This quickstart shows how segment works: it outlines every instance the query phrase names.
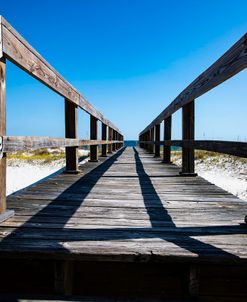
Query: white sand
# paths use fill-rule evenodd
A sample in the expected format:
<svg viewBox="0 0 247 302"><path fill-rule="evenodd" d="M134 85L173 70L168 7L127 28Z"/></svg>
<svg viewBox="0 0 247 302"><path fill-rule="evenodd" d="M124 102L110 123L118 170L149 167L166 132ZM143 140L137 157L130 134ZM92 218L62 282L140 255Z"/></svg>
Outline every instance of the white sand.
<svg viewBox="0 0 247 302"><path fill-rule="evenodd" d="M237 196L242 199L247 201L247 161L246 163L229 156L222 155L215 157L211 157L201 160L196 160L195 165L197 173L210 182ZM32 184L60 170L65 164L64 160L55 161L49 164L45 164L37 161L32 163L18 160L12 161L12 160L8 162L7 173L7 193L8 195L14 192ZM174 162L178 165L181 165L181 160L179 156Z"/></svg>
<svg viewBox="0 0 247 302"><path fill-rule="evenodd" d="M243 200L247 201L247 162L243 162L233 157L225 155L220 155L216 157L209 157L205 159L195 161L195 170L198 175L204 178L210 182L220 187L238 197ZM180 166L181 164L181 158L174 160L174 163Z"/></svg>
<svg viewBox="0 0 247 302"><path fill-rule="evenodd" d="M52 174L57 172L65 167L65 160L56 160L50 163L44 163L43 161L37 160L31 162L24 160L14 160L12 159L7 161L7 181L6 185L7 195L8 195L28 186L42 179L47 177ZM89 151L84 150L79 150L79 156L87 156ZM79 163L81 164L85 163L88 160L86 159L82 161ZM53 152L53 150L50 151Z"/></svg>
<svg viewBox="0 0 247 302"><path fill-rule="evenodd" d="M6 187L7 191L7 195L19 190L32 184L56 172L64 167L64 161L56 161L50 164L46 164L38 162L30 163L23 161L19 162L15 161L15 163L12 162L8 164L7 169L7 185Z"/></svg>

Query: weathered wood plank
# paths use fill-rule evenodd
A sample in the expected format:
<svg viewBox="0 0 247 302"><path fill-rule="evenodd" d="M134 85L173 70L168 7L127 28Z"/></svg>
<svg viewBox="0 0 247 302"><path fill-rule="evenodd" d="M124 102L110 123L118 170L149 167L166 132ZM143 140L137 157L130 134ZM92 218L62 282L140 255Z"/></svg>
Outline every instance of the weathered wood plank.
<svg viewBox="0 0 247 302"><path fill-rule="evenodd" d="M90 115L90 139L93 140L97 140L98 136L98 121L94 116ZM90 161L93 162L97 162L98 160L98 145L91 145L90 148Z"/></svg>
<svg viewBox="0 0 247 302"><path fill-rule="evenodd" d="M86 174L72 175L61 174L52 179L23 190L8 197L9 206L16 211L16 216L8 221L0 224L0 257L15 257L18 250L18 257L42 257L52 259L67 259L136 262L140 258L144 261L198 263L246 263L246 241L247 231L245 227L241 225L243 221L243 214L247 209L247 204L232 195L200 178L189 178L176 176L179 168L173 165L160 164L152 155L139 149L126 148L119 151L109 159L104 158L102 164L96 163L86 163L83 168ZM155 177L151 175L164 175L161 177Z"/></svg>
<svg viewBox="0 0 247 302"><path fill-rule="evenodd" d="M78 106L65 99L65 136L66 138L70 138L77 139L78 137ZM66 172L73 173L77 173L78 171L78 147L67 147L65 148L66 156Z"/></svg>
<svg viewBox="0 0 247 302"><path fill-rule="evenodd" d="M4 58L0 59L0 139L2 142L2 136L6 135L6 63ZM6 209L6 153L4 153L3 146L1 146L0 149L0 214L4 213Z"/></svg>
<svg viewBox="0 0 247 302"><path fill-rule="evenodd" d="M118 128L116 127L108 120L97 110L69 83L35 50L31 46L3 17L1 17L2 43L2 47L4 56L35 78L65 98L69 100L90 114L95 116L98 119L120 132Z"/></svg>
<svg viewBox="0 0 247 302"><path fill-rule="evenodd" d="M164 140L156 143L158 144L166 146L178 146L186 148L190 148L200 150L204 150L221 153L237 156L242 157L247 157L247 143L245 142L226 141L212 140L190 140L184 139L186 140ZM153 144L155 143L151 141L147 141L144 143L149 144Z"/></svg>
<svg viewBox="0 0 247 302"><path fill-rule="evenodd" d="M140 134L147 132L150 129L156 124L160 123L179 109L190 102L207 92L236 74L247 67L247 36L246 34L238 41L221 57L205 71L200 75L187 87L176 97L174 101L155 118Z"/></svg>
<svg viewBox="0 0 247 302"><path fill-rule="evenodd" d="M103 140L107 140L107 125L103 123L102 122L101 138ZM107 145L102 145L101 150L101 156L106 157L107 155Z"/></svg>
<svg viewBox="0 0 247 302"><path fill-rule="evenodd" d="M25 136L3 136L3 152L12 152L20 150L33 150L42 148L63 147L77 147L95 145L104 145L102 144L108 145L113 143L116 141L102 140L82 140L78 139L60 138L43 137Z"/></svg>
<svg viewBox="0 0 247 302"><path fill-rule="evenodd" d="M182 132L183 140L189 139L190 140L194 140L195 126L194 124L195 120L195 115L194 111L195 111L194 101L192 101L184 106L183 105L182 116ZM195 166L194 159L194 149L183 147L182 150L182 171L181 173L185 175L195 175L194 170Z"/></svg>

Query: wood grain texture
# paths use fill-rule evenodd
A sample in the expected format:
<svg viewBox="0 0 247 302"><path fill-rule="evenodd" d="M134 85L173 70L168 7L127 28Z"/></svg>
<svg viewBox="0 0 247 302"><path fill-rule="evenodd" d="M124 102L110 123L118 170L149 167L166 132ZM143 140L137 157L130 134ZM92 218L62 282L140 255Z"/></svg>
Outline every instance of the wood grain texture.
<svg viewBox="0 0 247 302"><path fill-rule="evenodd" d="M171 140L172 122L172 115L164 120L164 140ZM163 162L166 163L171 163L171 146L164 145L163 150Z"/></svg>
<svg viewBox="0 0 247 302"><path fill-rule="evenodd" d="M68 138L77 139L78 137L78 106L71 102L66 99L65 100L65 137ZM65 148L66 158L66 171L68 172L72 172L72 171L76 172L78 169L78 147L67 147Z"/></svg>
<svg viewBox="0 0 247 302"><path fill-rule="evenodd" d="M113 131L111 127L108 127L108 139L109 141L113 141ZM108 146L107 153L111 154L112 152L112 146L114 145L110 144Z"/></svg>
<svg viewBox="0 0 247 302"><path fill-rule="evenodd" d="M85 111L94 116L106 124L119 131L120 130L116 127L108 120L85 99L81 94L58 73L28 42L6 21L2 16L0 20L1 20L2 41L3 55L7 58L22 69L56 92L70 101L77 105Z"/></svg>
<svg viewBox="0 0 247 302"><path fill-rule="evenodd" d="M107 140L107 125L103 123L102 122L101 133L101 139L103 140ZM101 150L101 156L107 156L107 145L102 145Z"/></svg>
<svg viewBox="0 0 247 302"><path fill-rule="evenodd" d="M246 34L238 41L221 57L205 71L200 75L187 87L175 98L176 99L156 117L140 134L147 132L150 129L158 123L160 123L179 109L190 102L217 86L247 67L247 36Z"/></svg>
<svg viewBox="0 0 247 302"><path fill-rule="evenodd" d="M109 158L99 158L100 162L90 162L78 168L82 171L77 175L61 174L11 195L8 198L9 207L15 210L15 217L5 222L0 224L0 257L40 257L54 259L89 261L160 262L201 264L206 263L238 263L247 264L245 239L247 235L246 227L240 225L247 210L247 204L236 197L213 185L200 177L188 178L178 175L179 168L174 165L166 164L161 164L159 159L141 149L123 148Z"/></svg>
<svg viewBox="0 0 247 302"><path fill-rule="evenodd" d="M11 287L11 292L15 291L16 286L23 292L27 285L38 292L44 289L38 281L43 279L53 285L55 276L55 292L79 294L87 292L94 294L102 289L109 295L113 295L112 286L117 294L124 293L129 297L132 291L137 298L136 283L139 295L154 297L155 293L162 297L184 297L189 293L200 297L205 296L205 300L219 301L245 301L247 294L246 287L247 257L247 228L242 223L244 214L247 210L247 203L210 183L200 177L190 178L178 175L179 168L174 165L160 163L160 159L139 148L124 148L107 158L100 157L98 162L89 162L79 167L80 175L60 174L8 196L8 205L16 213L14 217L0 224L0 265L3 278L0 278L0 293ZM55 274L52 269L55 265Z"/></svg>
<svg viewBox="0 0 247 302"><path fill-rule="evenodd" d="M155 142L159 142L160 140L160 124L156 124L158 125L155 125ZM155 157L160 157L160 146L159 144L155 144Z"/></svg>
<svg viewBox="0 0 247 302"><path fill-rule="evenodd" d="M204 150L227 154L235 156L247 158L247 143L243 142L228 141L208 140L164 140L159 142L160 145L169 146L178 146L182 147L195 149L200 150ZM143 141L143 143L148 144L154 144L154 142L150 141Z"/></svg>
<svg viewBox="0 0 247 302"><path fill-rule="evenodd" d="M0 137L4 136L6 133L6 63L4 58L3 58L1 59L0 60ZM0 214L5 212L6 208L6 153L3 153L2 158L0 156Z"/></svg>
<svg viewBox="0 0 247 302"><path fill-rule="evenodd" d="M3 48L2 33L2 16L0 16L0 60L3 56Z"/></svg>
<svg viewBox="0 0 247 302"><path fill-rule="evenodd" d="M20 150L33 150L42 148L63 147L75 147L95 145L102 145L104 144L109 145L115 142L114 141L104 140L82 140L78 139L60 138L43 137L25 136L3 136L3 148L4 152L12 152Z"/></svg>
<svg viewBox="0 0 247 302"><path fill-rule="evenodd" d="M98 136L98 121L94 116L90 115L90 139L93 140L97 140ZM98 161L98 145L91 145L90 148L90 161Z"/></svg>
<svg viewBox="0 0 247 302"><path fill-rule="evenodd" d="M182 136L183 140L194 140L195 126L195 114L194 101L191 102L183 106L182 111ZM194 163L194 149L190 148L183 147L182 150L182 173L186 174L190 174L190 175L194 173L195 164Z"/></svg>

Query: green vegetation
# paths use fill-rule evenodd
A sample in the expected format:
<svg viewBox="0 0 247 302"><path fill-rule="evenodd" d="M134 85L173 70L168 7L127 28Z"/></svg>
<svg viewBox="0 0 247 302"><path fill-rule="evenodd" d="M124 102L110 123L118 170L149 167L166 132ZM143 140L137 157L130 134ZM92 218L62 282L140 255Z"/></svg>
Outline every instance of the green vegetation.
<svg viewBox="0 0 247 302"><path fill-rule="evenodd" d="M45 148L40 149L26 152L23 151L19 151L11 153L8 154L7 157L8 160L21 160L30 162L37 161L41 161L44 163L49 163L56 160L61 160L65 159L65 152L59 149L55 149L51 152L47 149Z"/></svg>
<svg viewBox="0 0 247 302"><path fill-rule="evenodd" d="M247 158L243 158L226 154L208 151L200 150L195 150L195 160L199 160L201 161L205 160L210 157L212 163L217 163L221 157L229 160L232 162L239 162L245 164L247 163ZM172 151L171 154L171 158L172 162L179 160L182 156L182 151Z"/></svg>

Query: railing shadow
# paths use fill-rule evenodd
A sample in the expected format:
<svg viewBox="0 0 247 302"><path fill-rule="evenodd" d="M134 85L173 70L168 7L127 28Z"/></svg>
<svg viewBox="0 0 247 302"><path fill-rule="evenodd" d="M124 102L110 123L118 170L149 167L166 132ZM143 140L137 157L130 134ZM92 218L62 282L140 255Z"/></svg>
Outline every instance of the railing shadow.
<svg viewBox="0 0 247 302"><path fill-rule="evenodd" d="M15 240L19 240L20 244L24 244L26 250L30 249L36 251L32 244L32 239L39 239L39 242L51 240L50 246L42 245L36 249L49 251L49 248L57 250L60 252L68 250L64 242L83 241L98 241L121 240L144 239L160 239L172 243L178 247L188 251L201 257L211 255L223 256L233 258L238 258L235 255L215 246L191 237L200 234L200 236L216 234L246 234L247 230L239 225L228 227L213 227L209 226L203 227L177 227L168 211L164 206L152 183L151 179L145 170L137 149L133 147L137 175L139 182L145 207L150 220L151 227L125 227L99 228L75 229L63 228L66 224L73 216L104 174L118 159L126 149L123 148L110 158L74 183L46 206L40 210L13 232L2 240L0 244L0 250L4 251L8 246L8 242ZM47 219L52 219L59 216L59 227L52 228L46 227L38 227L37 224L41 222L45 223ZM160 228L160 222L165 222L166 228ZM64 201L68 202L63 209L60 203ZM150 206L150 194L152 197L152 206Z"/></svg>

